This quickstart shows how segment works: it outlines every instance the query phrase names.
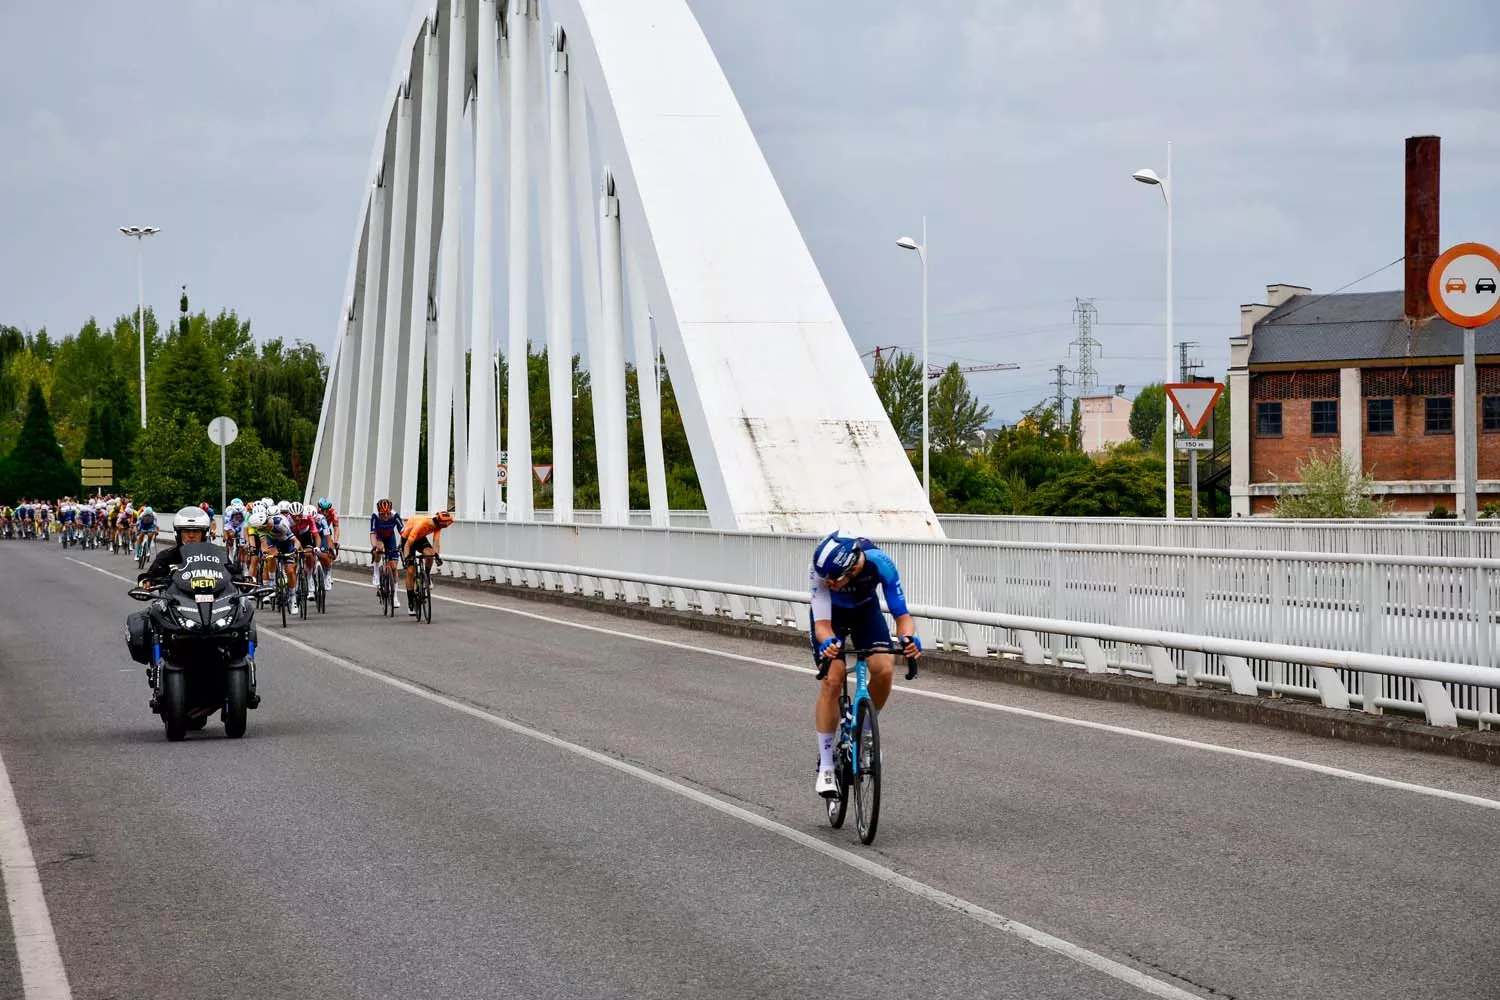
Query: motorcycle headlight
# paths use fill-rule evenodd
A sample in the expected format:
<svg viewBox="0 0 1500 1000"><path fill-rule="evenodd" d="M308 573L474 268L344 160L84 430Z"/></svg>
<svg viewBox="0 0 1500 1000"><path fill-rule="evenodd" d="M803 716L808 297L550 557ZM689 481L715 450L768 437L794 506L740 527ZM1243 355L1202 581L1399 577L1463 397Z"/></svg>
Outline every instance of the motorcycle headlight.
<svg viewBox="0 0 1500 1000"><path fill-rule="evenodd" d="M189 613L180 607L174 607L175 616L179 624L188 629L195 628L199 625L199 620L194 616L190 616Z"/></svg>

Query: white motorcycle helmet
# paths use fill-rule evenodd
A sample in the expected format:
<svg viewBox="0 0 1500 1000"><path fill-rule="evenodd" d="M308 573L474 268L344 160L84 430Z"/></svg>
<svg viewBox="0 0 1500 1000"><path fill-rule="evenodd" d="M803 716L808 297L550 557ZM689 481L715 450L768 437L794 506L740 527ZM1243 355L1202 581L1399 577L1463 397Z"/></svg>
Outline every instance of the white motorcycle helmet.
<svg viewBox="0 0 1500 1000"><path fill-rule="evenodd" d="M196 530L202 532L205 539L211 527L211 520L208 514L199 507L184 507L177 512L174 518L174 533L180 546L182 542L182 531L187 530Z"/></svg>

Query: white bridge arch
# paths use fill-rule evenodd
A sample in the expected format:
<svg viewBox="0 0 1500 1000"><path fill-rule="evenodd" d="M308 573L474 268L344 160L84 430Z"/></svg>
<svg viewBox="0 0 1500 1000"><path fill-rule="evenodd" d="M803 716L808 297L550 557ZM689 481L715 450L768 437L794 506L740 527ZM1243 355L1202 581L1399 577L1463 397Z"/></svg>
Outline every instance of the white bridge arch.
<svg viewBox="0 0 1500 1000"><path fill-rule="evenodd" d="M572 358L577 329L591 378L603 523L624 524L628 518L625 358L666 359L713 526L729 530L823 531L835 527L889 535L942 536L934 516L728 82L685 0L442 0L421 5L405 38L381 119L344 296L307 496L331 495L350 513L366 513L386 494L404 511L416 510L424 389L429 484L452 484L460 518L534 519L531 426L524 359L539 315L549 349L555 520L573 519ZM666 525L667 504L656 380L642 378L640 404L653 520ZM496 481L496 380L488 360L497 349L522 363L509 365L505 443L512 475L503 516ZM504 233L495 232L497 191L503 194ZM498 290L506 307L502 327L492 309ZM426 507L442 506L440 486Z"/></svg>

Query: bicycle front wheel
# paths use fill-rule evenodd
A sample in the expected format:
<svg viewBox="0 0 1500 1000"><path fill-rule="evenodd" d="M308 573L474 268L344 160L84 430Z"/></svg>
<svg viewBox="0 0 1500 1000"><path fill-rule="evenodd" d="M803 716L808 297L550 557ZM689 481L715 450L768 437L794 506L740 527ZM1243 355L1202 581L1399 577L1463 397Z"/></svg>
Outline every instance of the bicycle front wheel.
<svg viewBox="0 0 1500 1000"><path fill-rule="evenodd" d="M431 624L433 600L432 596L430 571L424 566L421 571L422 609L421 614L426 624Z"/></svg>
<svg viewBox="0 0 1500 1000"><path fill-rule="evenodd" d="M869 700L861 700L856 717L855 738L856 770L853 783L857 829L860 841L867 846L873 842L878 824L880 804L881 760L877 710Z"/></svg>

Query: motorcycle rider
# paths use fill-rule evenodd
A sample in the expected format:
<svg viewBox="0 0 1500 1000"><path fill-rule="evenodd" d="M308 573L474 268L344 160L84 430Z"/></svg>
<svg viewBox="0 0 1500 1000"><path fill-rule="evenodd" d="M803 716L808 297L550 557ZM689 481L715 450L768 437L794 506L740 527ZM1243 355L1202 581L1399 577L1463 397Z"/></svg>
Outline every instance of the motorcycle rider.
<svg viewBox="0 0 1500 1000"><path fill-rule="evenodd" d="M173 531L176 537L176 544L159 552L149 567L138 578L139 583L164 583L169 580L173 567L182 563L181 546L185 544L198 544L206 541L211 522L209 515L199 507L189 507L179 510L174 519ZM235 581L245 580L244 570L229 560L226 551L223 556L223 563L226 570Z"/></svg>

